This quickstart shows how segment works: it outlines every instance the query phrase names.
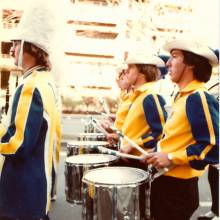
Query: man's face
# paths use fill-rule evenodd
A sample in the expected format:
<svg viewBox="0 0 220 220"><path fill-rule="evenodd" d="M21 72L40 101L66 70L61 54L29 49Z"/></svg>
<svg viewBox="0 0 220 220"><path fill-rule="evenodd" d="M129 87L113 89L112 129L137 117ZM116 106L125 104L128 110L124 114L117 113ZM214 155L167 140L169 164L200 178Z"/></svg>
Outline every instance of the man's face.
<svg viewBox="0 0 220 220"><path fill-rule="evenodd" d="M128 64L128 67L126 71L125 72L125 76L126 80L130 83L129 84L134 86L135 85L140 74L140 73L136 65L134 64Z"/></svg>
<svg viewBox="0 0 220 220"><path fill-rule="evenodd" d="M183 79L184 76L185 78L185 72L186 64L184 62L184 57L182 51L177 49L173 49L171 53L171 57L169 59L166 64L168 68L168 72L172 81L176 83L180 83Z"/></svg>
<svg viewBox="0 0 220 220"><path fill-rule="evenodd" d="M126 74L124 70L123 70L122 74L120 76L116 81L118 85L121 90L128 90L130 86L130 84L128 80L125 76Z"/></svg>
<svg viewBox="0 0 220 220"><path fill-rule="evenodd" d="M10 50L10 53L13 58L14 56L14 64L17 66L18 65L19 53L21 45L21 41L13 41L13 44Z"/></svg>

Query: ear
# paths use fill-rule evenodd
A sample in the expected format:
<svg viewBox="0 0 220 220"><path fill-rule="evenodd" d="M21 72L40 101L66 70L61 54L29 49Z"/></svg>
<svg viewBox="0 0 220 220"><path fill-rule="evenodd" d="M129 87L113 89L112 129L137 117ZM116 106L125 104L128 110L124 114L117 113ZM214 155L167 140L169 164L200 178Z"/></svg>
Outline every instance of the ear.
<svg viewBox="0 0 220 220"><path fill-rule="evenodd" d="M193 70L195 66L193 65L187 65L190 70Z"/></svg>

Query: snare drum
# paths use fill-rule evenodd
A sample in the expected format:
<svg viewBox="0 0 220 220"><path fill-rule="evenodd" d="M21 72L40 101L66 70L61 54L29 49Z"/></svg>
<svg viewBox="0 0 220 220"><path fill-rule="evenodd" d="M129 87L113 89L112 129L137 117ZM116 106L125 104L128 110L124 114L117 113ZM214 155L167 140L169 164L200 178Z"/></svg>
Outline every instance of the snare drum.
<svg viewBox="0 0 220 220"><path fill-rule="evenodd" d="M99 129L98 129L95 127L94 126L92 123L88 122L89 123L85 123L84 126L84 132L87 133L95 133L100 132Z"/></svg>
<svg viewBox="0 0 220 220"><path fill-rule="evenodd" d="M108 142L100 141L72 141L67 143L67 157L74 155L84 154L99 153L99 150L96 148L99 146L105 147L109 147L109 143Z"/></svg>
<svg viewBox="0 0 220 220"><path fill-rule="evenodd" d="M79 155L76 155L69 157L66 158L65 169L65 188L66 200L71 203L80 204L82 203L81 188L81 180L85 171L96 168L101 167L108 166L117 162L117 157L112 155L94 154L83 154Z"/></svg>
<svg viewBox="0 0 220 220"><path fill-rule="evenodd" d="M74 133L68 136L70 137L70 138L74 140L81 141L107 141L107 140L106 136L102 133Z"/></svg>
<svg viewBox="0 0 220 220"><path fill-rule="evenodd" d="M148 193L149 185L149 179L148 174L144 171L140 169L129 167L105 167L88 171L84 176L82 180L82 189L83 203L82 212L83 220L111 220L115 219L120 220L145 220L149 218L149 209L148 205L149 197Z"/></svg>

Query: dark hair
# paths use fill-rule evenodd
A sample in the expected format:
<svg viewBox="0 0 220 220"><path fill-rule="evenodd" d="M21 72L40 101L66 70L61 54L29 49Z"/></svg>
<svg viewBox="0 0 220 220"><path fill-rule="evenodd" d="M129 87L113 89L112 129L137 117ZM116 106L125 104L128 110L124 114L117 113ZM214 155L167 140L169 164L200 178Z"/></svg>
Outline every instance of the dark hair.
<svg viewBox="0 0 220 220"><path fill-rule="evenodd" d="M155 65L143 64L136 64L137 67L140 73L141 72L143 74L144 74L146 81L149 82L156 81L158 78L159 80L160 72L156 66Z"/></svg>
<svg viewBox="0 0 220 220"><path fill-rule="evenodd" d="M49 59L49 55L44 51L31 43L27 42L24 42L23 50L34 57L35 57L36 61L36 64L39 65L43 66L48 70L52 69L51 68L51 65Z"/></svg>
<svg viewBox="0 0 220 220"><path fill-rule="evenodd" d="M184 63L193 66L193 70L194 76L198 81L205 82L209 81L209 80L211 76L212 71L212 67L208 60L206 58L188 51L183 51L184 59Z"/></svg>

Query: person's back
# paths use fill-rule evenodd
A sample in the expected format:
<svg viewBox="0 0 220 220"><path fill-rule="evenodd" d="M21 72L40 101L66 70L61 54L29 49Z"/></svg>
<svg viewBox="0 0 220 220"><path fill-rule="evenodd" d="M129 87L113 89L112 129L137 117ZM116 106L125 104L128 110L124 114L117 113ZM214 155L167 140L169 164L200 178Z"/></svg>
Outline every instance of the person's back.
<svg viewBox="0 0 220 220"><path fill-rule="evenodd" d="M53 140L56 130L56 123L58 111L55 107L56 106L55 87L50 73L41 68L32 72L16 90L12 107L9 113L11 116L11 123L6 132L2 137L2 141L5 146L1 148L5 158L4 166L2 172L0 184L0 215L4 216L17 217L29 216L30 219L34 217L38 218L45 215L45 208L49 209L50 201L48 200L50 192L51 173L53 144Z"/></svg>
<svg viewBox="0 0 220 220"><path fill-rule="evenodd" d="M13 45L10 51L16 65L23 69L22 81L17 87L7 114L7 120L0 125L0 152L5 157L0 180L0 219L21 220L32 220L49 219L48 214L50 207L50 203L53 153L55 148L59 150L60 138L60 113L58 107L58 103L59 99L57 94L54 80L51 71L51 62L50 58L51 48L48 41L53 34L53 27L46 23L44 15L51 17L53 12L49 13L49 11L44 9L44 3L41 2L34 7L30 7L22 17L17 33L12 39ZM33 31L38 28L38 35ZM44 25L41 30L42 22Z"/></svg>

